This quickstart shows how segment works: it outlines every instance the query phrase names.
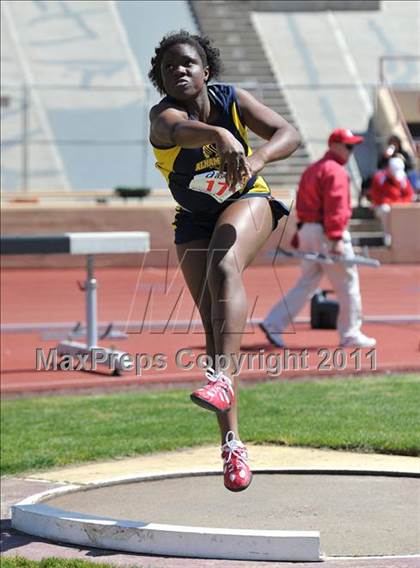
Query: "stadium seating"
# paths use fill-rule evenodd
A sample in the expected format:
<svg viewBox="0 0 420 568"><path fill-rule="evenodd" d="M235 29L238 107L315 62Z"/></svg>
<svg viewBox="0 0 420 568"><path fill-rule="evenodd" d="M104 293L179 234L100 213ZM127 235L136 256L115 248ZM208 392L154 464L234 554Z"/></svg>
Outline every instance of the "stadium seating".
<svg viewBox="0 0 420 568"><path fill-rule="evenodd" d="M148 141L148 109L157 97L147 78L147 72L154 47L165 33L174 26L196 30L186 2L166 2L165 16L169 19L162 18L161 25L149 26L154 2L110 2L103 0L52 2L18 2L7 0L1 2L2 16L2 187L4 191L30 190L102 190L122 185L162 187L163 181L160 174L156 172ZM149 28L149 33L140 32L143 25Z"/></svg>
<svg viewBox="0 0 420 568"><path fill-rule="evenodd" d="M223 82L242 86L251 92L260 100L278 112L287 120L300 130L281 87L277 82L270 63L267 59L263 46L253 25L248 3L243 3L239 11L237 2L233 0L229 1L212 3L198 1L190 1L199 26L203 33L212 37L221 52L224 69L221 79ZM304 141L300 148L286 162L269 165L265 170L265 177L274 191L279 190L288 190L296 188L301 172L309 164L309 156ZM250 142L253 147L258 144L257 137L251 134Z"/></svg>

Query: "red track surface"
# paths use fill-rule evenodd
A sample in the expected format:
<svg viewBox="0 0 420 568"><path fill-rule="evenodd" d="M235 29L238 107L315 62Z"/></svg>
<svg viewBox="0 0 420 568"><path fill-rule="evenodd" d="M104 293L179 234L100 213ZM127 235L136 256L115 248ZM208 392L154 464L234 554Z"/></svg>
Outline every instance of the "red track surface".
<svg viewBox="0 0 420 568"><path fill-rule="evenodd" d="M35 371L35 348L41 348L46 352L57 345L58 340L44 340L39 333L4 333L2 337L2 374L1 393L7 394L81 388L141 385L156 383L169 384L200 380L203 374L195 365L188 372L176 366L175 355L180 349L191 348L191 354L183 357L183 363L194 361L197 355L204 352L204 335L200 330L176 329L147 330L147 326L142 332L133 333L125 340L104 340L99 343L133 354L144 353L151 357L158 352L164 354L167 365L165 369L145 369L139 377L133 370L120 377L110 375L109 369L102 367L98 373L71 371ZM97 270L99 315L100 322L119 321L168 321L198 319L180 274L176 275L174 270L119 268ZM77 289L76 281L85 279L84 269L9 269L2 272L2 324L69 322L85 321L84 294ZM420 265L386 265L376 270L362 267L360 274L364 316L420 316ZM420 370L420 323L366 323L363 332L377 338L376 366L378 371ZM319 349L326 348L332 353L337 347L337 333L333 330L311 330L308 323L297 323L285 337L289 349L300 356L303 349L308 349L307 368L303 369L302 360L298 360L298 368L283 370L276 380L306 376L359 373L354 356L350 357L351 349L347 350L347 363L341 371L318 369L322 359ZM275 267L258 267L247 269L245 280L249 296L250 318L262 317L276 300L293 285L300 273L297 266L280 265ZM243 342L243 353L262 353L265 365L285 365L286 358L282 350L271 348L258 328L248 327ZM240 376L244 379L261 380L267 377L267 371L259 368L255 357L254 369L245 367ZM363 350L360 355L362 372L371 371L373 363ZM300 316L309 316L309 306ZM322 287L330 288L326 280ZM332 368L332 356L327 362ZM152 300L149 293L153 286Z"/></svg>

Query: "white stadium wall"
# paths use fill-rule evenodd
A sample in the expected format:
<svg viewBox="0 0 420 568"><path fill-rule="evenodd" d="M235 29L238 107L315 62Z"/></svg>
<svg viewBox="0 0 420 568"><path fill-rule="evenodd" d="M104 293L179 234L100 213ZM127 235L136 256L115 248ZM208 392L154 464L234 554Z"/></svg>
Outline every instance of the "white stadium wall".
<svg viewBox="0 0 420 568"><path fill-rule="evenodd" d="M181 0L160 2L146 1L107 1L103 0L27 2L5 0L1 2L2 16L2 107L2 187L4 191L31 190L107 189L117 186L163 186L163 179L154 169L154 162L148 143L148 109L158 96L150 85L147 76L150 61L155 47L165 33L182 28L197 31L186 1Z"/></svg>

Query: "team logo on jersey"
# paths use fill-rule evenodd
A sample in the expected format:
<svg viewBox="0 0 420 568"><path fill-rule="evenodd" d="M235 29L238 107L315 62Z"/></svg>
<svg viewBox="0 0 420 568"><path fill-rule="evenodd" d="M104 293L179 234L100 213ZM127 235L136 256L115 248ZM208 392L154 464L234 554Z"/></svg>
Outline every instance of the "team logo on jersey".
<svg viewBox="0 0 420 568"><path fill-rule="evenodd" d="M203 154L206 159L217 156L217 149L215 144L209 144L204 146L203 145L202 151L203 149Z"/></svg>

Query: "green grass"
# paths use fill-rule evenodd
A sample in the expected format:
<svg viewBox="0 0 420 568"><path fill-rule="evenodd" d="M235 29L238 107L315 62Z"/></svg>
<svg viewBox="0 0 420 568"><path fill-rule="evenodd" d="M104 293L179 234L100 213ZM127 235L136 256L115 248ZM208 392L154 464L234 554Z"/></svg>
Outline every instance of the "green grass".
<svg viewBox="0 0 420 568"><path fill-rule="evenodd" d="M90 461L122 457L218 442L218 431L214 415L193 405L186 390L165 390L149 392L130 392L89 396L29 398L2 401L2 451L1 458L2 474L15 474ZM240 395L241 437L246 441L297 446L324 447L371 452L420 455L420 375L391 375L365 378L350 378L297 381L280 380L241 389Z"/></svg>
<svg viewBox="0 0 420 568"><path fill-rule="evenodd" d="M17 556L12 558L8 557L2 557L0 561L1 568L109 568L114 565L108 563L99 563L87 561L80 559L62 559L54 557L45 558L40 561L36 561Z"/></svg>

